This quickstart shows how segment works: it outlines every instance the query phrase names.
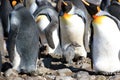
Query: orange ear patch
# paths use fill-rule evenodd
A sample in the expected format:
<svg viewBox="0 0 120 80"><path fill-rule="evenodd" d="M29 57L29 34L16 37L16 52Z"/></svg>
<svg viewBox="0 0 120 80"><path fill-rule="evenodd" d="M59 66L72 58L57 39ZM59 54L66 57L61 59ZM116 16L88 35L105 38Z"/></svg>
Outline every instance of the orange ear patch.
<svg viewBox="0 0 120 80"><path fill-rule="evenodd" d="M104 18L105 20L106 16L94 16L94 18L93 22L99 24L101 24Z"/></svg>
<svg viewBox="0 0 120 80"><path fill-rule="evenodd" d="M72 16L72 14L64 13L63 18L68 19Z"/></svg>
<svg viewBox="0 0 120 80"><path fill-rule="evenodd" d="M15 6L17 3L17 1L15 0L12 1L12 6Z"/></svg>
<svg viewBox="0 0 120 80"><path fill-rule="evenodd" d="M117 1L120 2L120 0Z"/></svg>

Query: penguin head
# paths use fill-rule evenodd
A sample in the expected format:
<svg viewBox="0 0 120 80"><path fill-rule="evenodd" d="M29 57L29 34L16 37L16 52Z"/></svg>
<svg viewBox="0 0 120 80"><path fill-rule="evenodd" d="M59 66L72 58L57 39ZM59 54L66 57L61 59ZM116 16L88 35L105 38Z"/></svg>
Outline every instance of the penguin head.
<svg viewBox="0 0 120 80"><path fill-rule="evenodd" d="M62 1L61 8L61 9L63 12L64 13L68 13L72 8L72 2L68 1Z"/></svg>
<svg viewBox="0 0 120 80"><path fill-rule="evenodd" d="M71 1L69 1L59 0L57 5L56 8L57 6L57 10L60 14L61 15L65 14L63 13L68 13L72 8L73 5Z"/></svg>
<svg viewBox="0 0 120 80"><path fill-rule="evenodd" d="M88 12L92 17L96 14L101 10L99 5L96 5L92 3L88 3L87 1L83 0L82 1L84 4Z"/></svg>
<svg viewBox="0 0 120 80"><path fill-rule="evenodd" d="M21 3L23 3L23 0L10 0L10 3L13 8L18 4Z"/></svg>

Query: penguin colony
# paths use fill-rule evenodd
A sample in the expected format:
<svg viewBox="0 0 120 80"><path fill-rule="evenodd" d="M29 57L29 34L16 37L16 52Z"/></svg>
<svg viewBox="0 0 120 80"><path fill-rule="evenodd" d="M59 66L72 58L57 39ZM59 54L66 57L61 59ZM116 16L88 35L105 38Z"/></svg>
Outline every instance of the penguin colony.
<svg viewBox="0 0 120 80"><path fill-rule="evenodd" d="M4 44L6 44L6 48L8 52L9 58L11 62L12 68L20 73L32 73L36 71L37 70L38 54L40 54L46 50L46 52L44 53L55 54L62 55L69 64L72 64L73 60L73 59L77 59L81 57L83 57L82 59L86 58L90 53L92 56L91 60L92 58L93 71L98 72L109 74L113 73L118 72L120 71L120 21L120 0L98 0L101 4L93 4L97 2L95 2L91 3L91 0L57 0L56 8L48 1L50 0L0 0L0 71L2 67L2 58L1 58L4 54ZM90 50L87 49L89 48Z"/></svg>

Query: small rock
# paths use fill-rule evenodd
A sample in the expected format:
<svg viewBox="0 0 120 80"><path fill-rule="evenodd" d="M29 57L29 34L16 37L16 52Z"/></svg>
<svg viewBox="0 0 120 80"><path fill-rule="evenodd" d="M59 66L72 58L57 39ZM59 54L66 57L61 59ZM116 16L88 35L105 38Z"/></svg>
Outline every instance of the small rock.
<svg viewBox="0 0 120 80"><path fill-rule="evenodd" d="M49 78L49 80L54 80L56 76L54 75L46 75L47 78Z"/></svg>
<svg viewBox="0 0 120 80"><path fill-rule="evenodd" d="M36 76L38 77L34 77L33 80L45 80L47 79L41 76Z"/></svg>
<svg viewBox="0 0 120 80"><path fill-rule="evenodd" d="M82 66L83 69L87 69L87 68L91 67L91 65L87 63L83 63Z"/></svg>
<svg viewBox="0 0 120 80"><path fill-rule="evenodd" d="M106 80L106 77L102 75L100 76L96 76L96 80Z"/></svg>
<svg viewBox="0 0 120 80"><path fill-rule="evenodd" d="M0 76L0 80L6 80L6 78L2 76Z"/></svg>
<svg viewBox="0 0 120 80"><path fill-rule="evenodd" d="M88 72L81 71L77 73L74 75L74 78L77 78L77 80L90 80L90 74L89 76Z"/></svg>
<svg viewBox="0 0 120 80"><path fill-rule="evenodd" d="M17 71L12 69L8 69L5 73L6 78L7 77L11 76L9 77L13 76L17 77L18 75Z"/></svg>
<svg viewBox="0 0 120 80"><path fill-rule="evenodd" d="M25 80L23 78L17 77L11 76L13 77L7 77L7 80Z"/></svg>
<svg viewBox="0 0 120 80"><path fill-rule="evenodd" d="M90 80L95 80L96 76L95 75L91 75L93 76L90 76Z"/></svg>
<svg viewBox="0 0 120 80"><path fill-rule="evenodd" d="M70 76L57 76L55 80L76 80Z"/></svg>
<svg viewBox="0 0 120 80"><path fill-rule="evenodd" d="M33 77L28 77L30 76L27 77L23 80L47 80L43 77L41 76Z"/></svg>
<svg viewBox="0 0 120 80"><path fill-rule="evenodd" d="M39 75L51 74L53 72L51 70L44 67L41 67L37 69L36 73Z"/></svg>
<svg viewBox="0 0 120 80"><path fill-rule="evenodd" d="M25 80L33 80L33 78L32 77L28 77L28 76L23 79Z"/></svg>
<svg viewBox="0 0 120 80"><path fill-rule="evenodd" d="M57 71L58 75L63 76L68 76L72 75L72 71L70 69L66 68L64 69L60 69Z"/></svg>

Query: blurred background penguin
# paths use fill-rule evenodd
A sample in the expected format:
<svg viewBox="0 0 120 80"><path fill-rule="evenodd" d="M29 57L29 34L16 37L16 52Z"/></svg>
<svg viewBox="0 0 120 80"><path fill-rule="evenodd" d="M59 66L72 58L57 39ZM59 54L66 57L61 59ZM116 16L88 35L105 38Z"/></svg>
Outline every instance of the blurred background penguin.
<svg viewBox="0 0 120 80"><path fill-rule="evenodd" d="M11 62L13 67L11 68L14 69L20 73L29 73L33 72L37 70L37 61L39 49L39 28L38 28L36 23L33 17L29 11L30 10L28 10L24 7L22 2L19 0L10 0L11 6L12 6L14 10L10 13L9 18L9 25L11 26L8 26L8 32L9 32L7 44L7 48L9 56Z"/></svg>

